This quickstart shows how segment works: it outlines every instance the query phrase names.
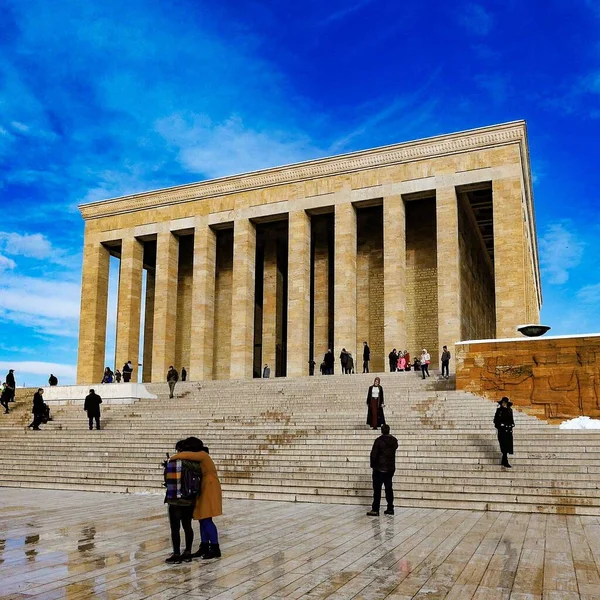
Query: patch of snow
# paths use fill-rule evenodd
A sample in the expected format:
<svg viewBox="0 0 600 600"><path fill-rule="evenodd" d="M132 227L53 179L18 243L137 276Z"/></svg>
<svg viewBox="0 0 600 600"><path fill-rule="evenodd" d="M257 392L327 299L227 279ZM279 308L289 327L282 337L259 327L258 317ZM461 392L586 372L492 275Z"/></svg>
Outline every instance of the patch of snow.
<svg viewBox="0 0 600 600"><path fill-rule="evenodd" d="M564 422L559 425L559 429L600 429L600 420L596 419L592 419L586 416L582 416Z"/></svg>

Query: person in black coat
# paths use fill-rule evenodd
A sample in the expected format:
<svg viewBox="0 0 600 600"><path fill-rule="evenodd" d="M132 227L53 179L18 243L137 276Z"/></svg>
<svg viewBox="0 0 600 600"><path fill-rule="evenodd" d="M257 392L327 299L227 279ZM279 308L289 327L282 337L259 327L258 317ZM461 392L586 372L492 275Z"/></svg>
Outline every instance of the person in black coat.
<svg viewBox="0 0 600 600"><path fill-rule="evenodd" d="M503 397L498 403L498 407L494 417L494 424L497 430L498 439L502 456L501 466L511 468L506 455L513 454L513 429L515 425L511 407L512 403L507 397Z"/></svg>
<svg viewBox="0 0 600 600"><path fill-rule="evenodd" d="M27 426L35 431L40 429L39 425L43 422L44 417L47 413L47 407L43 400L43 389L39 388L35 394L34 393L32 410L33 416L33 421Z"/></svg>
<svg viewBox="0 0 600 600"><path fill-rule="evenodd" d="M363 373L369 373L370 350L370 349L366 340L363 343Z"/></svg>
<svg viewBox="0 0 600 600"><path fill-rule="evenodd" d="M6 385L10 388L11 392L11 396L10 397L9 402L14 402L16 386L16 383L14 375L14 370L10 369L6 376L5 381Z"/></svg>
<svg viewBox="0 0 600 600"><path fill-rule="evenodd" d="M398 354L396 349L394 348L390 353L388 356L389 360L390 372L394 372L397 370L398 360Z"/></svg>
<svg viewBox="0 0 600 600"><path fill-rule="evenodd" d="M0 404L5 408L5 414L10 413L8 404L12 395L12 390L5 384L0 395Z"/></svg>
<svg viewBox="0 0 600 600"><path fill-rule="evenodd" d="M325 365L325 372L324 374L328 375L332 375L334 371L334 356L332 350L328 349L329 350L325 353L323 361Z"/></svg>
<svg viewBox="0 0 600 600"><path fill-rule="evenodd" d="M93 422L95 419L96 425L96 429L100 431L100 405L102 401L101 397L97 394L96 394L94 389L89 389L90 393L86 396L84 404L84 409L87 413L89 424L89 430L93 430Z"/></svg>
<svg viewBox="0 0 600 600"><path fill-rule="evenodd" d="M187 378L187 371L184 366L181 371L181 380L182 382L186 382Z"/></svg>
<svg viewBox="0 0 600 600"><path fill-rule="evenodd" d="M348 353L345 348L342 348L342 350L340 354L341 372L342 374L346 374L347 372Z"/></svg>
<svg viewBox="0 0 600 600"><path fill-rule="evenodd" d="M52 374L51 373L48 381L49 385L49 386L53 387L58 385L58 378Z"/></svg>
<svg viewBox="0 0 600 600"><path fill-rule="evenodd" d="M366 404L367 404L367 423L373 430L385 424L385 420L383 408L384 406L384 396L383 389L380 384L380 378L376 377L373 385L369 387Z"/></svg>
<svg viewBox="0 0 600 600"><path fill-rule="evenodd" d="M381 499L381 488L384 484L385 489L387 508L383 513L387 515L394 515L394 510L392 481L395 470L395 454L398 447L398 442L396 438L390 435L390 427L385 423L381 428L382 435L376 439L373 445L370 456L370 465L372 469L373 491L374 491L372 509L366 514L369 516L379 516L379 512Z"/></svg>

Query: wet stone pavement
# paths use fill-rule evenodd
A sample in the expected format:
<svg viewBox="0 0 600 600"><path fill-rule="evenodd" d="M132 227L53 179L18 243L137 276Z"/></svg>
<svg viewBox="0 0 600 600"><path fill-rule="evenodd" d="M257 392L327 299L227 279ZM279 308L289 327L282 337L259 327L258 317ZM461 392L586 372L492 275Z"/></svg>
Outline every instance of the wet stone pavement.
<svg viewBox="0 0 600 600"><path fill-rule="evenodd" d="M600 517L588 517L410 508L397 510L395 517L366 517L366 507L239 500L225 500L225 515L216 520L220 531L223 558L211 561L196 560L182 565L165 565L164 560L170 553L169 531L162 496L0 488L0 599L75 600L92 598L134 600L269 598L345 599L564 600L600 600Z"/></svg>

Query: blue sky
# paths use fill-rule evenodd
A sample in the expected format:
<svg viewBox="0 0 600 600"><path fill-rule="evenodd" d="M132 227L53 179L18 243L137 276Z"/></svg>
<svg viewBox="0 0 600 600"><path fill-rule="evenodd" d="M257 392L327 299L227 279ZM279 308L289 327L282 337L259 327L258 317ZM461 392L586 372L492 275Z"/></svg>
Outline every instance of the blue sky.
<svg viewBox="0 0 600 600"><path fill-rule="evenodd" d="M518 119L528 121L544 298L542 320L557 334L599 332L600 300L598 177L600 129L600 1L592 0L515 2L386 2L378 0L307 2L237 0L164 2L145 0L86 2L71 0L0 0L0 370L16 367L19 382L37 386L53 371L65 383L73 383L76 365L82 232L84 228L76 205L88 201Z"/></svg>

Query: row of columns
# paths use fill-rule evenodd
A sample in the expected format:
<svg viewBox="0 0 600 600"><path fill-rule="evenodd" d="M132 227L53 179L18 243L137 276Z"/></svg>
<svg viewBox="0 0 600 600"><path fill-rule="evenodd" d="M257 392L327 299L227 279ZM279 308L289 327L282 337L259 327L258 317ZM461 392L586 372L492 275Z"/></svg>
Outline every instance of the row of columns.
<svg viewBox="0 0 600 600"><path fill-rule="evenodd" d="M311 217L304 210L289 212L287 376L308 375L310 327ZM155 277L148 278L146 302L154 302L153 321L145 324L145 335L152 335L152 354L144 357L145 368L151 367L152 381L162 381L175 355L177 306L178 240L170 230L158 232ZM249 219L241 219L234 222L232 306L231 311L231 379L253 378L253 353L256 229ZM216 234L200 216L196 221L194 244L190 362L190 377L198 380L212 378L214 346ZM457 195L454 186L436 189L438 300L437 308L439 340L450 347L461 338L460 257ZM109 253L100 243L85 245L78 381L89 383L97 380L103 369L106 322ZM406 302L405 210L402 195L394 195L383 198L384 304L384 348L406 346L405 306ZM356 210L350 202L336 205L334 209L335 256L339 257L334 270L334 348L353 347L356 339L356 275L357 233ZM133 237L123 239L118 299L116 361L119 365L130 359L136 368L138 363L143 260L143 244ZM496 279L507 276L511 261L523 248L516 243L516 250L500 239L496 244ZM501 187L502 200L511 220L520 208L520 181L518 186ZM518 305L520 290L510 290L497 286L496 293L502 293L501 308Z"/></svg>

